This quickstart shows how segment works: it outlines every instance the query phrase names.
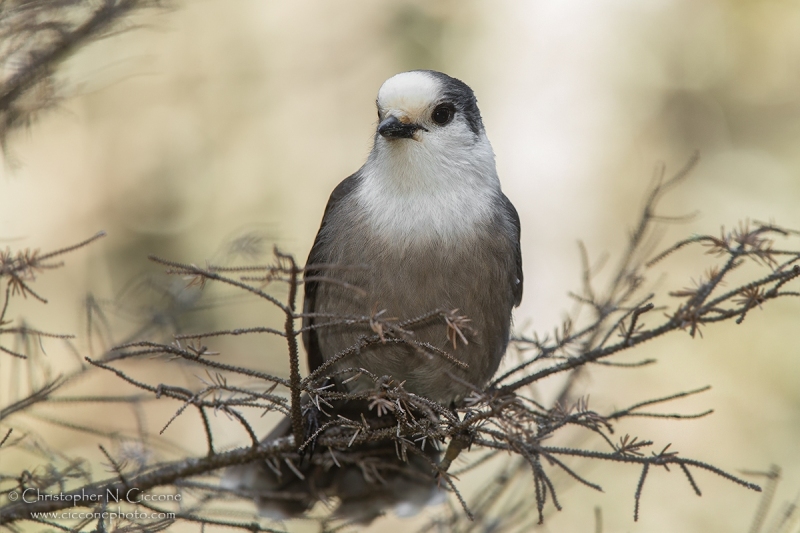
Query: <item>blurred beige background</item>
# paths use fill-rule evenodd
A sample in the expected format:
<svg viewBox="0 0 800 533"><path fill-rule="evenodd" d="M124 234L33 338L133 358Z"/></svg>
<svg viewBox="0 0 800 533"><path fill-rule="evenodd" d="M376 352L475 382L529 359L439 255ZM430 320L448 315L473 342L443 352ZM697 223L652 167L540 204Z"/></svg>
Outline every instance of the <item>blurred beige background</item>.
<svg viewBox="0 0 800 533"><path fill-rule="evenodd" d="M72 243L103 229L110 234L102 242L67 258L67 269L45 275L37 286L53 302L45 308L29 300L15 310L34 317L36 326L67 332L84 331L80 303L87 290L106 300L125 292L133 275L155 269L145 261L148 253L197 264L219 256L222 245L241 232L256 227L284 250L305 259L331 188L363 164L375 127L374 99L381 82L398 71L432 67L462 79L476 90L505 191L521 212L526 286L517 326L549 332L572 306L566 291L579 289L580 263L576 240L584 240L593 256L621 251L656 163L665 161L668 173L682 166L695 149L702 159L691 179L664 202L665 214L702 213L689 223L667 229L664 243L695 233L716 233L748 217L800 229L800 4L783 1L610 0L606 1L335 1L194 0L169 12L138 17L142 27L93 45L70 60L59 77L67 98L26 130L13 135L0 184L0 245L49 249ZM797 499L800 487L800 301L782 301L750 313L743 324L707 327L701 340L680 333L644 346L638 357L659 357L659 365L641 370L599 369L581 383L596 409L608 408L709 384L713 390L664 411L695 412L714 408L711 418L682 422L638 420L620 428L730 471L784 468L775 506ZM760 496L704 472L695 476L705 495L695 497L681 472L652 471L645 487L639 523L631 521L638 469L587 465L584 473L606 489L603 495L567 482L559 497L565 511L550 515L542 531L594 531L594 506L602 507L606 532L747 532ZM223 304L185 328L266 323L273 316L252 302L246 308ZM669 260L664 287L682 288L711 262L697 250ZM249 359L275 372L288 373L281 351L262 339L245 340ZM392 518L374 524L371 531L410 530L414 524ZM466 494L482 490L480 475L463 479ZM71 434L59 438L64 451L86 445ZM145 313L141 308L114 309L117 318ZM186 447L201 446L186 420ZM229 434L226 446L245 442L244 434ZM118 386L115 377L95 386L108 391ZM170 416L168 411L150 421L159 429ZM60 354L55 345L47 357L57 367Z"/></svg>

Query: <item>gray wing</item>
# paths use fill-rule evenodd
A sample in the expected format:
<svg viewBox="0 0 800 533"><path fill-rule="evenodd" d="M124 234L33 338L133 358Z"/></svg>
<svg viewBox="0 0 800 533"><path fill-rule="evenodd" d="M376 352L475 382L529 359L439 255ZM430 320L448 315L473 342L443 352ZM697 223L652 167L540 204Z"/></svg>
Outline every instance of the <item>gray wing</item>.
<svg viewBox="0 0 800 533"><path fill-rule="evenodd" d="M521 228L519 216L515 208L509 199L505 195L501 193L502 206L508 219L511 223L515 231L514 241L514 259L516 280L512 288L515 306L519 306L521 302L523 291L523 279L522 258L520 242L521 234Z"/></svg>
<svg viewBox="0 0 800 533"><path fill-rule="evenodd" d="M304 273L304 286L305 290L303 314L315 312L316 294L319 282L312 279L321 273L313 269L314 265L329 263L329 258L324 255L320 236L327 223L332 212L336 209L338 204L354 190L360 179L360 173L356 172L341 182L332 192L325 209L320 227L306 262L306 269ZM304 317L303 322L303 342L307 353L309 370L313 372L317 368L324 362L319 346L317 330L310 329L314 322L314 318Z"/></svg>

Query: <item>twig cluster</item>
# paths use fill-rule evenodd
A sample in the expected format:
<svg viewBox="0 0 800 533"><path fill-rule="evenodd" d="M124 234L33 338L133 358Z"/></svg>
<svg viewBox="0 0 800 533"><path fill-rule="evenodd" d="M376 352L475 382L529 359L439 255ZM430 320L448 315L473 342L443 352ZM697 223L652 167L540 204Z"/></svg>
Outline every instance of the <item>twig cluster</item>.
<svg viewBox="0 0 800 533"><path fill-rule="evenodd" d="M154 459L142 451L153 446L153 435L130 440L115 453L100 448L112 476L100 481L91 480L79 461L41 471L0 475L0 494L32 487L71 494L100 494L131 489L183 495L185 499L169 508L142 502L149 510L174 512L174 519L260 531L273 530L263 521L230 519L235 501L256 497L295 502L305 508L337 496L322 482L309 492L308 472L327 472L352 464L378 486L417 464L412 474L452 493L461 508L430 523L428 528L489 525L493 509L502 503L526 464L536 511L520 505L504 514L508 520L543 522L547 508L561 509L555 472L597 491L603 489L569 464L577 458L631 465L640 469L634 500L634 521L639 517L641 496L648 476L660 468L680 470L696 495L701 492L694 474L701 469L756 491L760 487L713 465L636 436L615 434L618 421L636 417L685 419L706 416L712 411L688 414L651 411L653 407L706 391L707 387L643 401L609 413L591 409L587 397L573 393L576 375L594 364L635 367L653 362L621 363L613 358L650 340L681 330L694 336L713 323L730 320L740 323L754 310L778 298L800 295L793 287L800 276L800 251L776 246L775 239L796 240L800 234L771 224L743 224L718 236L695 236L673 245L648 261L657 223L668 220L655 212L662 195L684 179L694 161L670 179L657 172L636 230L631 234L627 249L603 291L593 287L594 272L586 258L582 293L573 295L589 317L572 316L550 335L521 336L512 341L518 360L484 388L475 390L459 408L450 409L410 392L390 376L375 376L365 368L346 367L348 358L374 344L407 343L429 357L440 357L461 364L445 351L414 341L415 327L440 323L443 337L456 344L469 319L451 310L436 309L421 317L390 317L377 308L369 316L321 316L316 328L368 325L372 332L303 378L300 373L299 324L305 315L296 308L305 270L290 257L277 251L270 265L242 267L199 266L150 257L189 285L223 284L248 293L284 315L282 327L265 326L176 335L171 343L139 339L117 345L99 357L86 357L86 370L110 372L135 390L134 395L90 398L84 400L138 403L145 398L174 402L174 415L163 422L162 433L178 418L194 412L206 435L206 455L165 461ZM675 303L657 306L654 294L643 294L647 268L690 246L701 247L720 262L689 288L669 292ZM290 364L289 378L233 364L212 346L218 337L269 335L283 339ZM222 468L257 461L269 466L276 474L294 477L302 488L257 495L221 488L217 476ZM35 295L29 284L35 270L55 266L48 262L67 249L51 254L6 254L0 257L0 275L8 280L3 317L10 295ZM70 401L70 397L54 395L72 376L56 379L0 411L2 448L25 445L24 439L13 440L11 416L29 412L43 402ZM137 361L156 358L202 370L194 388L163 381L147 382L131 375ZM515 466L500 470L488 489L471 499L460 492L458 475L502 454L511 454ZM72 502L47 500L29 504L11 502L0 507L0 526L35 519L32 514L71 507ZM221 450L209 417L221 413L246 432L250 442L242 448ZM252 421L270 411L287 416L289 430L261 441ZM557 399L547 404L537 401L532 388L542 380L560 374L569 376ZM565 428L576 428L596 437L601 447L558 445ZM372 388L346 393L332 386L332 379L352 379L353 374L372 381ZM759 270L745 282L722 290L732 272L748 263ZM336 265L306 265L315 272L326 271L319 281L335 282ZM167 522L143 519L128 525L155 531ZM451 465L470 447L468 466L452 472ZM82 503L100 512L106 503ZM18 358L26 355L3 348L8 357ZM90 522L69 525L79 531ZM441 461L437 449L447 445Z"/></svg>
<svg viewBox="0 0 800 533"><path fill-rule="evenodd" d="M133 12L144 8L161 6L163 2L156 0L102 0L94 3L81 0L5 0L0 3L0 144L5 150L7 134L15 128L29 124L37 112L53 106L58 100L57 84L54 77L57 67L74 52L86 45L121 29L120 24Z"/></svg>

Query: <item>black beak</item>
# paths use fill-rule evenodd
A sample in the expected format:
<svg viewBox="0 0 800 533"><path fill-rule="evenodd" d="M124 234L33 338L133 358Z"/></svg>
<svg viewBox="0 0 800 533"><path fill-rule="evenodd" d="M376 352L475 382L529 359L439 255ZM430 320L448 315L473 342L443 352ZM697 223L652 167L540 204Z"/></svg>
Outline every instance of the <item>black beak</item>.
<svg viewBox="0 0 800 533"><path fill-rule="evenodd" d="M425 129L420 126L413 124L403 124L395 116L390 116L379 124L378 129L379 134L386 138L412 138L415 132L420 129Z"/></svg>

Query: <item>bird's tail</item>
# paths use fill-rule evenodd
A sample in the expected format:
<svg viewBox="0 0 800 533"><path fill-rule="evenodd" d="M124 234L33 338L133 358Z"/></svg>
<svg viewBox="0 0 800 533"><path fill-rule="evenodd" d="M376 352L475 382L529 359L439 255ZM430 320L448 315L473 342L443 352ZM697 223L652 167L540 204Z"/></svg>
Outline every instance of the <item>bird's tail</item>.
<svg viewBox="0 0 800 533"><path fill-rule="evenodd" d="M405 444L415 448L402 454L393 441L376 443L356 444L339 449L318 445L310 456L293 453L248 464L229 467L223 474L222 487L252 496L260 515L278 520L302 517L319 501L332 510L334 517L365 524L389 510L400 516L413 516L426 506L443 502L446 494L439 486L433 466L438 463L440 455L438 447L428 442L424 448L416 444ZM265 440L273 440L291 435L291 421L287 417L273 429ZM356 415L350 419L359 420L358 408L348 405L327 416Z"/></svg>

